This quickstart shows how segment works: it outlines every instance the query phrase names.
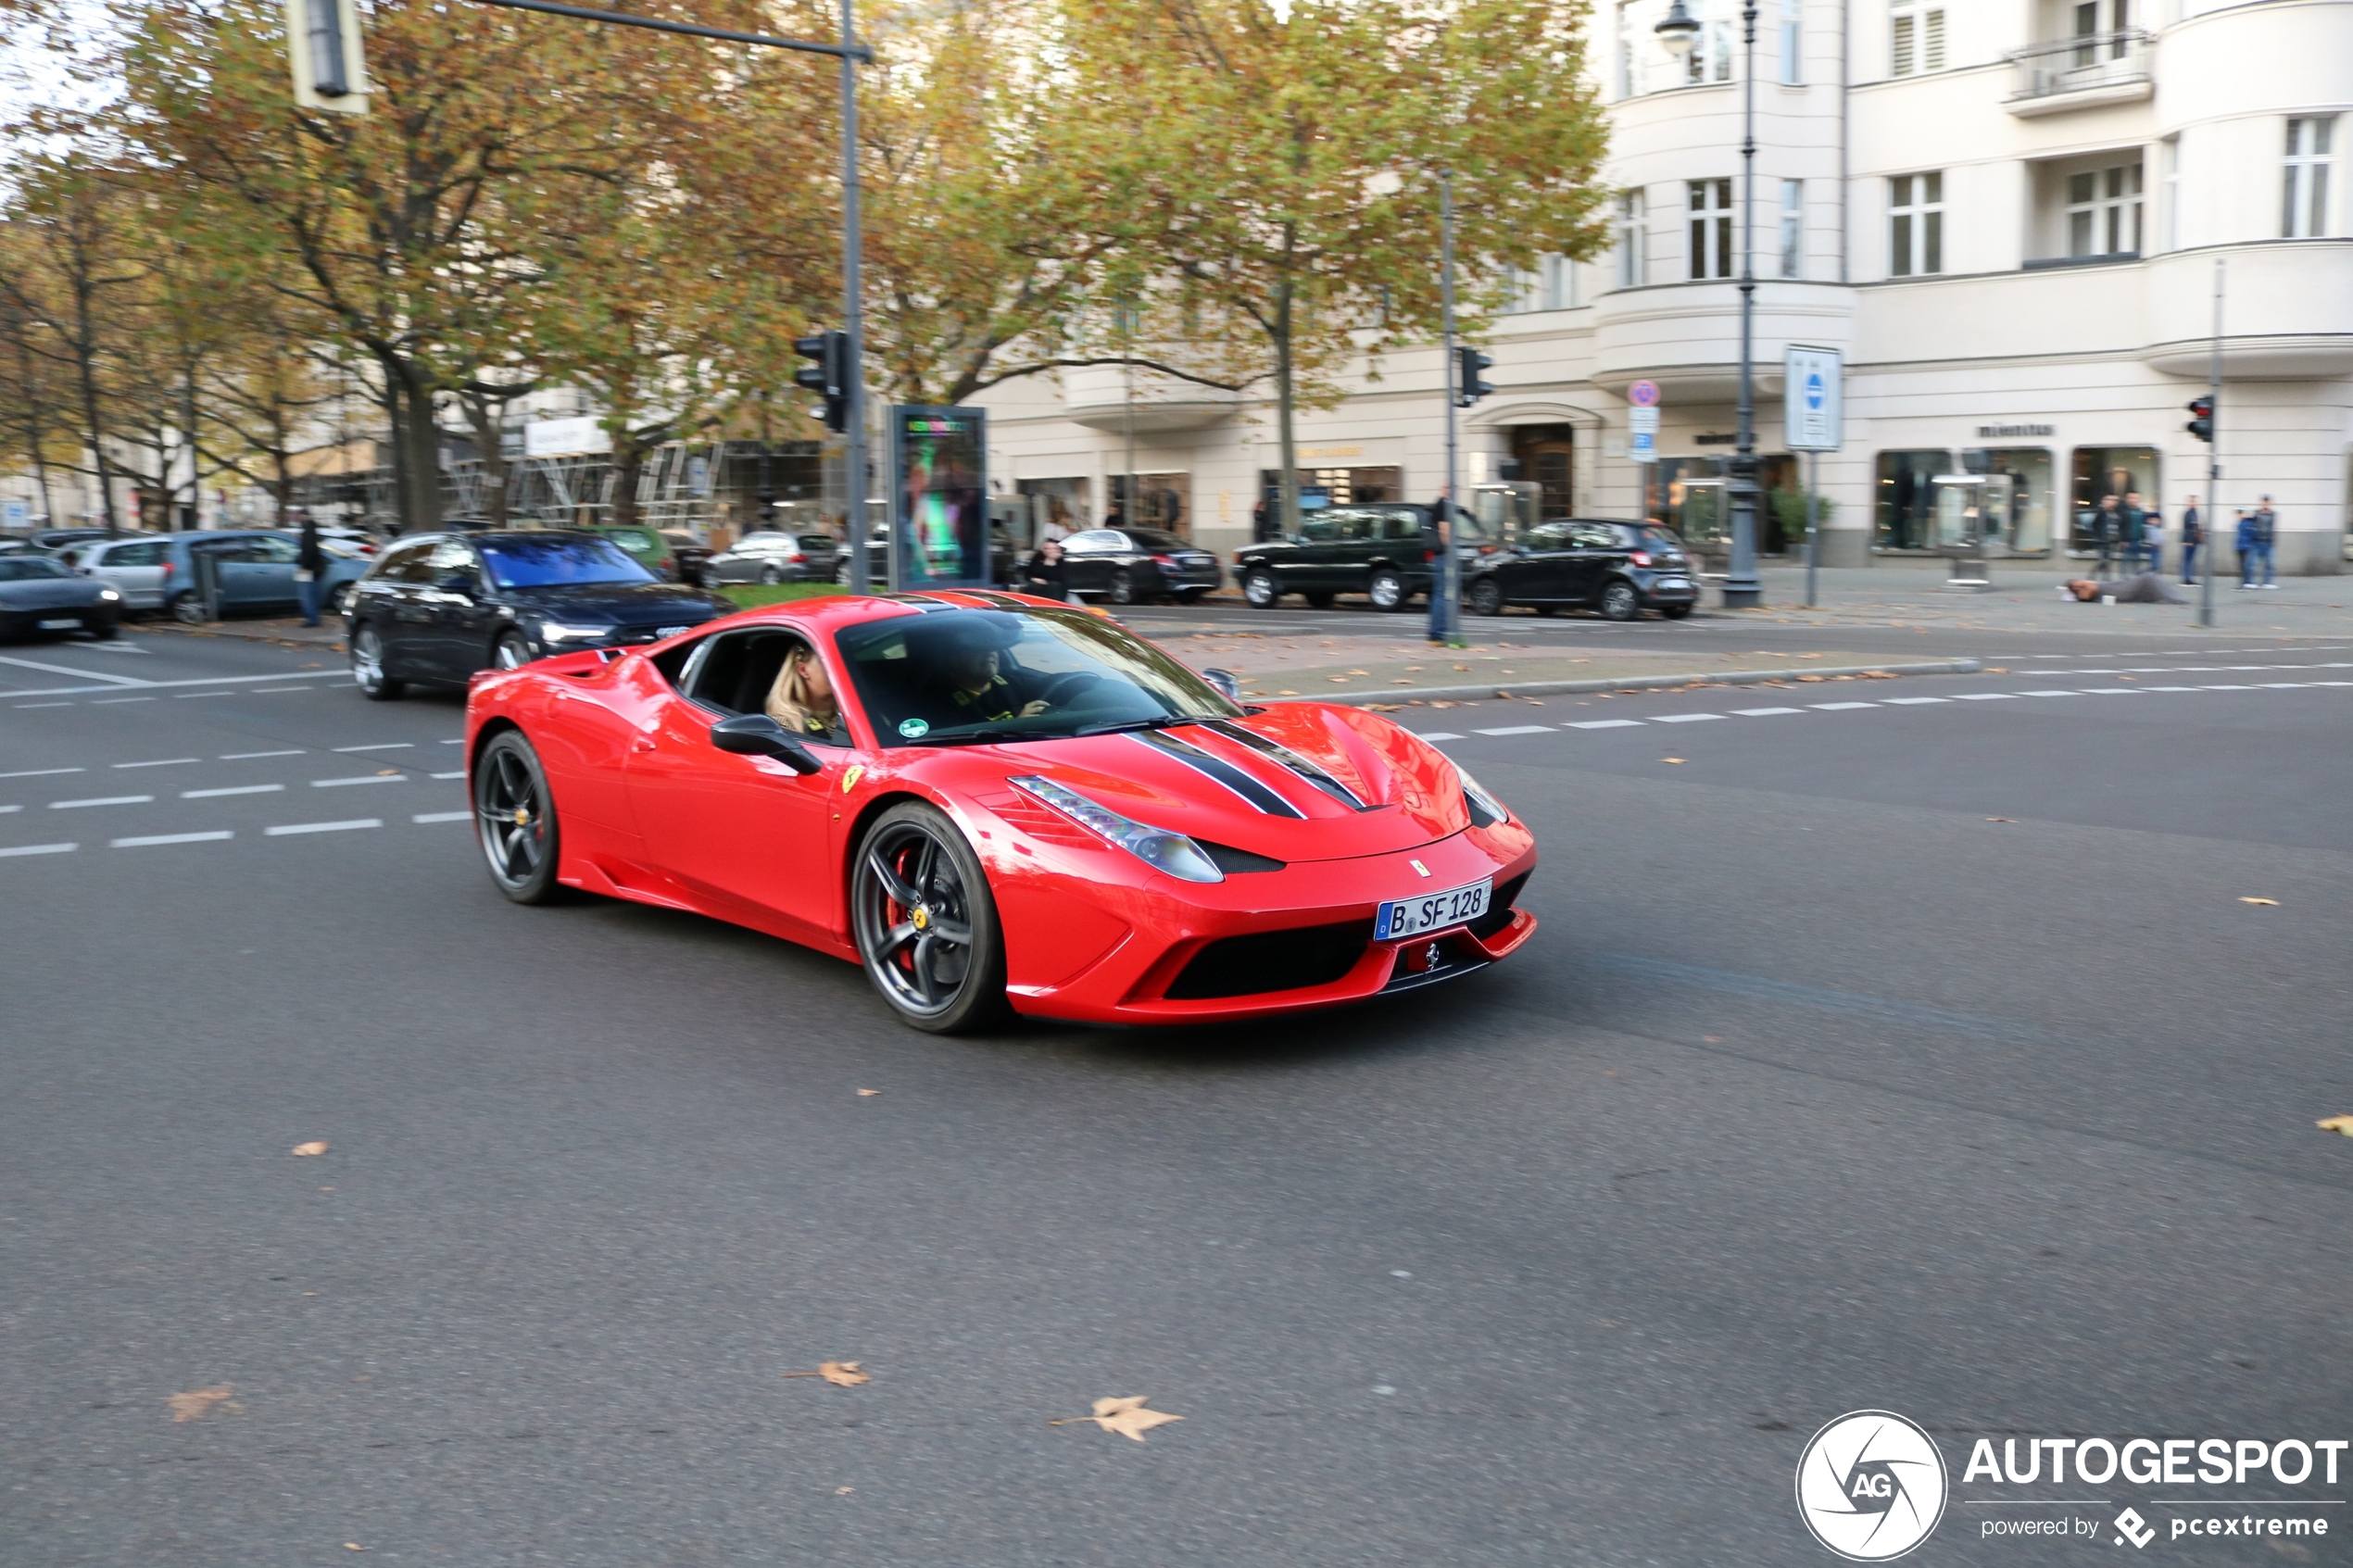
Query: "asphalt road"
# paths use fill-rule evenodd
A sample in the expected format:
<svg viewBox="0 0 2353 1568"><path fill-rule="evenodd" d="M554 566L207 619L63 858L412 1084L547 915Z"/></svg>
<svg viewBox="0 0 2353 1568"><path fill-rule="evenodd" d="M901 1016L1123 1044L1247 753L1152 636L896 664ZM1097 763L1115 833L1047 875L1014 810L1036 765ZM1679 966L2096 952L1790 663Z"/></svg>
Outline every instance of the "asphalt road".
<svg viewBox="0 0 2353 1568"><path fill-rule="evenodd" d="M1281 1025L1168 1034L1026 1025L984 1040L933 1039L893 1025L856 969L706 921L610 902L523 910L492 891L461 821L454 696L367 704L315 652L132 632L120 653L82 643L0 647L0 879L6 977L0 988L0 1562L13 1565L316 1564L355 1557L459 1565L908 1564L908 1568L1830 1563L1798 1523L1792 1474L1808 1434L1844 1411L1892 1409L1936 1434L1957 1499L1916 1562L2047 1563L2113 1545L1985 1539L1959 1464L1978 1436L2353 1436L2353 1144L2312 1125L2352 1108L2351 653L2287 643L2239 657L2110 643L2014 674L1478 705L1410 715L1534 824L1547 859L1526 898L1545 924L1515 960L1453 986ZM2345 1484L2246 1488L2334 1520L2326 1540L2158 1542L2149 1552L2217 1563L2349 1561ZM1139 1443L1063 1418L1133 1394L1181 1417ZM2158 1522L2196 1486L2004 1489L2003 1496L2132 1503ZM862 1387L787 1375L859 1361Z"/></svg>

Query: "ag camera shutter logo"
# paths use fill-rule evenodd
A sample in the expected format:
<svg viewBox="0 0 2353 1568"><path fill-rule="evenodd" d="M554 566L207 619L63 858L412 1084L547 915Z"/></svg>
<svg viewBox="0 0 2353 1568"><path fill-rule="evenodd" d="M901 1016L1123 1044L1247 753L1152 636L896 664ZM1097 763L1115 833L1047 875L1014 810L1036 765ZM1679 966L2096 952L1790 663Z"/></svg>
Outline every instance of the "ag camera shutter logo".
<svg viewBox="0 0 2353 1568"><path fill-rule="evenodd" d="M1832 1553L1853 1562L1880 1562L1901 1557L1924 1541L1937 1528L1948 1499L1948 1476L1940 1452L1925 1430L1903 1416L1881 1411L1858 1411L1832 1420L1809 1439L1796 1472L1796 1496L1801 1517L1816 1538Z"/></svg>

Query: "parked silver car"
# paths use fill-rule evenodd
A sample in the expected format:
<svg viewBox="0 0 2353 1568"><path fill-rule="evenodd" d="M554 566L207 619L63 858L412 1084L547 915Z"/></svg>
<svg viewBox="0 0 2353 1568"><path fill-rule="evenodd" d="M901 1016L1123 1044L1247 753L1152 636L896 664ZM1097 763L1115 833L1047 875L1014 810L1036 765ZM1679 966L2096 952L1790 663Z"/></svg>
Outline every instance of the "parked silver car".
<svg viewBox="0 0 2353 1568"><path fill-rule="evenodd" d="M763 531L749 533L725 551L711 556L702 566L701 583L708 588L725 583L755 583L772 584L806 582L833 582L839 545L830 534L816 533L793 533Z"/></svg>

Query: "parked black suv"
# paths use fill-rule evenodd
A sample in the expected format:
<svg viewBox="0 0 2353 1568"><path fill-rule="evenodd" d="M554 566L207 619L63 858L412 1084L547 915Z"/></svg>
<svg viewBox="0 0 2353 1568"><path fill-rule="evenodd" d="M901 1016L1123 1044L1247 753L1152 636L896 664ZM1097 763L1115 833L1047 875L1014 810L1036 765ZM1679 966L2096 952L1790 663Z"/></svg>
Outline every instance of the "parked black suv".
<svg viewBox="0 0 2353 1568"><path fill-rule="evenodd" d="M1509 605L1531 605L1543 616L1564 608L1592 608L1610 621L1630 621L1651 608L1672 620L1689 616L1700 595L1689 551L1673 532L1655 524L1582 520L1555 520L1529 528L1509 549L1486 557L1466 575L1466 591L1471 608L1482 615L1499 615Z"/></svg>
<svg viewBox="0 0 2353 1568"><path fill-rule="evenodd" d="M1327 608L1339 593L1363 593L1380 609L1403 609L1415 596L1429 592L1439 546L1428 508L1410 502L1328 508L1303 516L1297 535L1252 544L1235 554L1237 578L1247 602L1257 608L1274 608L1285 594L1301 594L1314 608Z"/></svg>

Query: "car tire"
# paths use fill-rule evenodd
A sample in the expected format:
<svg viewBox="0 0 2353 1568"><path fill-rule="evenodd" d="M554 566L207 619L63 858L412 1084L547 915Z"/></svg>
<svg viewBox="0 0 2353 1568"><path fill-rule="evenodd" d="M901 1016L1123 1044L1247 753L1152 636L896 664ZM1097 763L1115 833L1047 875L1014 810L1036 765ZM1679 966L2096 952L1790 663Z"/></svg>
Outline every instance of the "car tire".
<svg viewBox="0 0 2353 1568"><path fill-rule="evenodd" d="M350 638L348 658L355 683L367 698L377 701L389 701L398 699L405 692L405 683L384 675L384 647L381 636L374 627L363 623L354 631Z"/></svg>
<svg viewBox="0 0 2353 1568"><path fill-rule="evenodd" d="M785 579L781 569L772 564L761 568L759 580L762 585L773 586L783 584Z"/></svg>
<svg viewBox="0 0 2353 1568"><path fill-rule="evenodd" d="M965 1033L984 1028L1008 1016L1003 938L994 900L979 860L958 827L946 814L925 802L904 802L882 813L859 845L850 885L853 935L870 980L902 1022L932 1034Z"/></svg>
<svg viewBox="0 0 2353 1568"><path fill-rule="evenodd" d="M476 756L470 783L477 836L495 884L510 901L535 906L559 901L566 891L557 878L560 862L560 825L546 776L534 747L520 730L507 730L493 737Z"/></svg>
<svg viewBox="0 0 2353 1568"><path fill-rule="evenodd" d="M1245 600L1251 607L1263 609L1277 608L1283 595L1279 581L1273 572L1257 569L1245 574L1240 584Z"/></svg>
<svg viewBox="0 0 2353 1568"><path fill-rule="evenodd" d="M183 624L199 625L207 623L202 601L193 590L181 592L170 598L167 608L174 619Z"/></svg>
<svg viewBox="0 0 2353 1568"><path fill-rule="evenodd" d="M1642 608L1640 594L1630 583L1618 579L1605 584L1601 595L1599 608L1603 617L1613 621L1631 621L1640 616Z"/></svg>
<svg viewBox="0 0 2353 1568"><path fill-rule="evenodd" d="M1137 601L1136 587L1132 574L1126 568L1114 568L1108 578L1108 598L1114 604L1123 606L1134 605Z"/></svg>
<svg viewBox="0 0 2353 1568"><path fill-rule="evenodd" d="M534 658L527 642L519 632L509 630L500 633L492 645L490 667L500 670L518 669L533 661Z"/></svg>
<svg viewBox="0 0 2353 1568"><path fill-rule="evenodd" d="M1387 611L1396 611L1405 609L1409 596L1401 574L1391 569L1383 568L1373 572L1367 585L1368 596L1376 608Z"/></svg>
<svg viewBox="0 0 2353 1568"><path fill-rule="evenodd" d="M1659 607L1661 615L1669 620L1681 620L1689 618L1692 614L1694 607L1689 603L1667 605Z"/></svg>
<svg viewBox="0 0 2353 1568"><path fill-rule="evenodd" d="M1311 608L1319 609L1327 609L1331 608L1336 596L1334 593L1327 591L1303 593L1302 597Z"/></svg>
<svg viewBox="0 0 2353 1568"><path fill-rule="evenodd" d="M715 568L706 566L698 572L698 585L707 592L718 590L723 581L721 575Z"/></svg>
<svg viewBox="0 0 2353 1568"><path fill-rule="evenodd" d="M1504 608L1504 600L1500 585L1491 578L1481 578L1472 583L1467 596L1470 608L1477 614L1489 617L1499 616Z"/></svg>

